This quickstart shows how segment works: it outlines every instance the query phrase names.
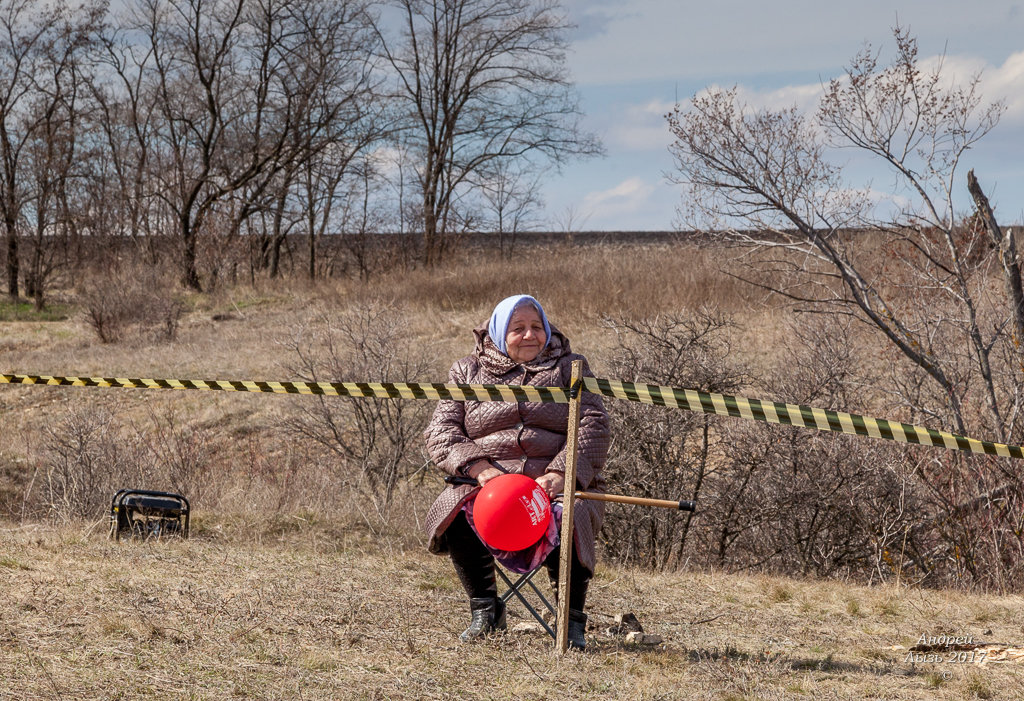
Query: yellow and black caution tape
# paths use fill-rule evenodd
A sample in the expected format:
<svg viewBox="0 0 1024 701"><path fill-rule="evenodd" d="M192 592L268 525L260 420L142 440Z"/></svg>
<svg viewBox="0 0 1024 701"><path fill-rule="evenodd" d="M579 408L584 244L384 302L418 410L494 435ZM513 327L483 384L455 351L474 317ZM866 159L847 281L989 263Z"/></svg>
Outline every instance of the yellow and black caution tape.
<svg viewBox="0 0 1024 701"><path fill-rule="evenodd" d="M12 374L0 375L0 384L15 384L114 388L185 389L263 393L416 399L465 401L534 402L569 403L568 390L564 388L515 385L410 383L265 381L151 379L100 377L43 376Z"/></svg>
<svg viewBox="0 0 1024 701"><path fill-rule="evenodd" d="M787 404L672 387L584 377L582 391L638 402L685 409L696 412L743 418L765 422L889 440L904 443L927 445L975 453L1024 459L1024 449L1018 446L979 440L915 425L801 405ZM167 389L182 389L287 394L467 401L532 402L569 403L570 388L519 385L412 383L264 381L150 379L0 374L0 384Z"/></svg>
<svg viewBox="0 0 1024 701"><path fill-rule="evenodd" d="M696 412L736 417L766 422L883 439L904 443L927 445L969 452L1024 459L1024 450L1019 446L984 441L914 425L800 405L787 404L664 386L615 381L588 377L583 379L584 390L602 395L661 406L677 407Z"/></svg>

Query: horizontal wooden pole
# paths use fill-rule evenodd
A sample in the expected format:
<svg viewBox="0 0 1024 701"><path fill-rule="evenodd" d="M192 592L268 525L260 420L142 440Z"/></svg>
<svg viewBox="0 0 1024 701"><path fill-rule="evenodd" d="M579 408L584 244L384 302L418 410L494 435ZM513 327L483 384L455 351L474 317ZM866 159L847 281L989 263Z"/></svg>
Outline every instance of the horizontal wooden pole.
<svg viewBox="0 0 1024 701"><path fill-rule="evenodd" d="M610 502L634 505L676 509L684 511L695 511L696 502L683 500L677 501L601 493L585 492L576 492L575 497L579 499Z"/></svg>

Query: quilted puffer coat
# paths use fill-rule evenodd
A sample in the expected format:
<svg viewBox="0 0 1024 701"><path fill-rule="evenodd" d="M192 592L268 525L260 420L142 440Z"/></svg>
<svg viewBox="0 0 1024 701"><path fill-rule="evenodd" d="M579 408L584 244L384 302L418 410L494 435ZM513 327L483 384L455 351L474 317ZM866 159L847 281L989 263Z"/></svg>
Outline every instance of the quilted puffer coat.
<svg viewBox="0 0 1024 701"><path fill-rule="evenodd" d="M452 475L463 475L466 468L478 459L487 459L504 471L536 478L547 472L565 472L568 405L552 403L463 402L440 401L425 432L426 445L432 461L445 472ZM593 376L583 357L572 352L567 338L552 326L549 344L534 361L519 365L495 347L484 328L474 330L477 342L474 353L457 361L451 368L448 379L455 383L512 384L568 387L571 379L571 362L584 359L584 375ZM608 420L601 398L594 394L584 392L581 410L576 478L578 489L603 493L605 484L601 475L610 440ZM448 551L444 532L473 490L472 485L447 486L428 511L426 522L430 551L437 553ZM596 558L595 538L603 520L604 506L603 502L577 500L574 513L574 539L581 563L593 572Z"/></svg>

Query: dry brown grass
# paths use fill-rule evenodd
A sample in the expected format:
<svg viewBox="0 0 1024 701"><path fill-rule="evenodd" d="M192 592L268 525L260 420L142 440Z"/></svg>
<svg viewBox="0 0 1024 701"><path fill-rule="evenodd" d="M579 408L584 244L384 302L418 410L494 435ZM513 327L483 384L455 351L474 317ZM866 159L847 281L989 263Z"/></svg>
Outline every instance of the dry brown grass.
<svg viewBox="0 0 1024 701"><path fill-rule="evenodd" d="M0 386L0 416L10 440L0 447L0 499L10 517L0 528L0 698L236 698L477 699L535 698L694 699L874 698L891 699L1022 698L1019 669L1008 665L910 665L893 645L911 646L921 634L947 633L1021 644L1024 599L691 571L663 575L600 566L587 608L592 613L591 651L559 659L542 633L509 634L472 646L456 642L468 616L462 593L446 559L426 555L418 525L440 482L434 477L407 485L389 524L372 518L353 495L333 491L331 468L278 431L293 402L312 401L309 397ZM614 338L599 318L687 311L711 303L737 315L737 348L753 367L767 363L788 313L760 306L717 269L723 252L686 247L563 249L510 264L466 261L438 270L390 274L366 283L340 282L310 287L293 283L269 283L194 297L173 342L131 337L118 344L100 344L79 317L57 322L0 322L0 361L5 372L195 378L280 379L290 362L282 343L323 310L343 310L374 301L408 312L408 332L436 370L436 376L394 380L441 380L452 359L471 350L470 328L484 320L496 298L519 290L534 293L599 371ZM194 539L153 543L107 541L102 522L58 525L36 517L19 519L19 501L39 473L42 429L66 416L68 405L104 408L141 425L172 410L216 447L210 466L210 495L197 501ZM665 636L664 645L635 649L601 632L622 611L635 611L649 632ZM319 479L297 488L281 478L290 471Z"/></svg>
<svg viewBox="0 0 1024 701"><path fill-rule="evenodd" d="M557 319L582 318L587 319L610 313L633 315L673 311L711 304L730 312L748 308L750 292L738 282L721 274L722 265L730 267L723 250L683 245L656 244L643 246L609 245L580 248L559 245L523 254L511 263L493 258L465 257L446 266L444 270L420 270L386 276L379 284L379 288L394 293L397 302L432 311L462 310L486 313L497 299L526 290L551 307L550 314Z"/></svg>
<svg viewBox="0 0 1024 701"><path fill-rule="evenodd" d="M274 530L242 532L233 516L200 518L194 539L113 544L94 529L29 525L0 531L0 676L4 698L229 698L477 699L540 698L617 699L831 698L934 699L1018 698L1024 691L1018 665L914 664L905 663L905 650L922 635L957 634L995 641L1020 640L1024 601L1019 597L988 597L716 573L651 574L602 568L593 586L589 651L559 659L543 632L508 633L478 644L462 645L456 639L467 618L466 605L446 561L399 537L369 538L365 531L343 522L312 525L297 519ZM649 632L665 637L662 646L630 647L603 632L620 611L634 611Z"/></svg>

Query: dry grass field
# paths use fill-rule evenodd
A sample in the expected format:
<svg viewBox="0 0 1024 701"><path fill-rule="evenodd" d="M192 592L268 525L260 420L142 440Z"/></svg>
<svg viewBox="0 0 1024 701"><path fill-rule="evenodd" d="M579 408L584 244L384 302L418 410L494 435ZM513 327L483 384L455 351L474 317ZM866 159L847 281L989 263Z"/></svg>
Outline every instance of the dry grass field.
<svg viewBox="0 0 1024 701"><path fill-rule="evenodd" d="M1019 597L1001 597L706 572L654 574L603 567L593 585L589 651L557 658L546 635L538 631L505 634L468 646L455 639L467 619L463 597L445 559L427 555L417 543L397 537L372 537L358 528L293 518L242 533L231 517L205 518L190 541L112 543L97 528L5 527L0 565L0 698L91 699L95 698L582 699L901 699L1020 698L1024 692L1020 665L1006 662L913 664L906 655L921 636L956 635L994 642L1021 642L1024 604ZM634 611L647 631L664 637L661 645L635 647L605 633L616 612Z"/></svg>
<svg viewBox="0 0 1024 701"><path fill-rule="evenodd" d="M343 491L337 460L288 435L289 416L308 397L139 390L0 386L0 413L7 438L0 449L0 658L0 699L196 698L313 699L1024 699L1024 664L942 649L920 663L907 651L923 637L949 635L1024 649L1024 597L915 588L903 582L880 586L684 568L677 572L648 572L600 565L588 603L591 621L587 653L557 657L547 636L537 630L510 632L468 646L456 640L469 616L448 560L427 554L418 524L441 483L435 474L404 481L391 508L375 510L358 491ZM442 381L450 361L471 349L470 328L484 320L497 298L519 291L534 293L599 373L615 340L601 317L683 312L711 303L735 315L735 346L752 369L766 363L788 316L717 272L724 253L702 248L650 246L553 250L504 263L493 261L316 286L264 283L190 297L175 340L156 340L143 329L114 344L100 344L69 297L66 320L0 320L0 364L4 373L222 379L294 379L289 346L312 333L321 314L377 306L400 310L404 333L433 375L390 379ZM157 454L176 442L179 457L201 446L203 472L190 477L197 488L191 540L111 542L103 515L74 519L45 508L47 451L70 417L108 416L120 441L126 431L152 439L139 445ZM660 643L636 647L607 632L616 613L633 612ZM526 620L513 608L512 624Z"/></svg>

